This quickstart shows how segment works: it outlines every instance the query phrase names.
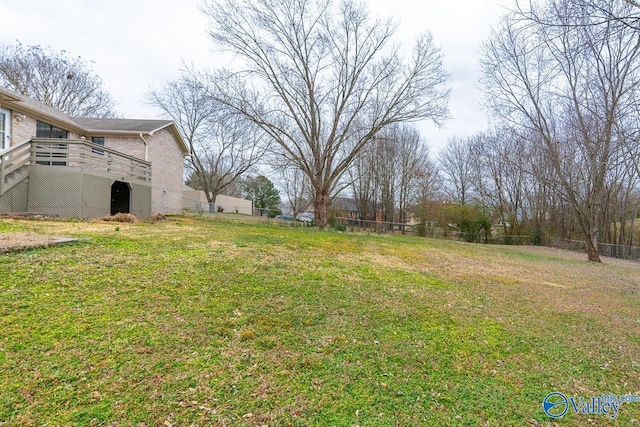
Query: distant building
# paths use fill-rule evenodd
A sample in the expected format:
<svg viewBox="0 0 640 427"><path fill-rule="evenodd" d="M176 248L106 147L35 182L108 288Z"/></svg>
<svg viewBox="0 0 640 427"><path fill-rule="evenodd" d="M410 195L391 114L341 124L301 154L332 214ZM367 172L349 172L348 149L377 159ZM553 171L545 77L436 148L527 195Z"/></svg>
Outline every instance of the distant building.
<svg viewBox="0 0 640 427"><path fill-rule="evenodd" d="M354 198L350 198L344 197L335 197L332 201L329 210L331 214L336 217L355 219L360 219L360 213Z"/></svg>

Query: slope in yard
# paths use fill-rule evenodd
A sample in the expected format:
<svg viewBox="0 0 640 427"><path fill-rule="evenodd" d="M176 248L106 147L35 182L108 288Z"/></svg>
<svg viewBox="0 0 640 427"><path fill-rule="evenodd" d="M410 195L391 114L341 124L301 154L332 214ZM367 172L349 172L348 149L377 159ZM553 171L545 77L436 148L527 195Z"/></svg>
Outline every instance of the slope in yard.
<svg viewBox="0 0 640 427"><path fill-rule="evenodd" d="M0 421L10 425L364 425L517 425L552 424L542 409L542 399L553 390L585 399L606 394L640 394L640 265L607 259L601 266L585 262L582 255L545 248L486 246L399 236L369 236L219 219L173 218L163 223L115 224L92 222L4 220L0 231L73 236L82 240L71 245L2 255L0 273ZM626 425L640 418L640 402L624 404L615 420L605 415L578 415L570 411L560 421L562 425Z"/></svg>

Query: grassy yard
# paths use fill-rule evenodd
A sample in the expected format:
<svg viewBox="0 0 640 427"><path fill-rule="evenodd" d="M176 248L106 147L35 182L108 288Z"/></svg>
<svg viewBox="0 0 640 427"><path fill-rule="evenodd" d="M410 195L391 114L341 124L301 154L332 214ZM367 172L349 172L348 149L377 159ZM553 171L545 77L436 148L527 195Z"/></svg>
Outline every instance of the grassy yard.
<svg viewBox="0 0 640 427"><path fill-rule="evenodd" d="M205 426L268 426L553 425L628 425L640 421L640 402L623 405L615 421L604 415L566 415L555 422L542 412L542 399L551 391L587 398L604 394L640 394L640 264L606 259L602 265L588 264L584 255L544 248L486 246L411 237L350 234L221 219L173 218L159 223L122 224L73 221L1 220L0 233L15 231L83 238L81 242L45 249L34 249L0 256L0 425L51 426Z"/></svg>

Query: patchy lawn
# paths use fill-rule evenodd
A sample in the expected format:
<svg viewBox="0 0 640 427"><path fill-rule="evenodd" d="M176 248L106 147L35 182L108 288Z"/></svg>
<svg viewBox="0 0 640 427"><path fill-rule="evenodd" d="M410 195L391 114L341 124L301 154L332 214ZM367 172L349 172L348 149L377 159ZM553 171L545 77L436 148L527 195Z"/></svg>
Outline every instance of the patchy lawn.
<svg viewBox="0 0 640 427"><path fill-rule="evenodd" d="M191 217L154 223L122 224L77 221L1 220L0 232L71 236L83 240L64 246L0 255L0 425L182 426L199 425L334 425L338 426L443 425L551 425L553 420L542 412L542 399L553 390L585 399L604 394L640 394L640 264L606 259L602 265L588 264L584 255L546 248L486 246L411 237L347 234L271 224ZM640 403L623 404L615 421L604 415L576 415L571 411L556 423L560 425L627 425L640 419Z"/></svg>

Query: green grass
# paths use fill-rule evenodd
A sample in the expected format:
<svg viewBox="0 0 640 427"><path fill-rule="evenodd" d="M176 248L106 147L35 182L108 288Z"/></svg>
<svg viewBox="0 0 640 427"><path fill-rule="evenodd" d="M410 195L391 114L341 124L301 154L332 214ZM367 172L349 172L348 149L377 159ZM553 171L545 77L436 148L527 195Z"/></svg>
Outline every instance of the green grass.
<svg viewBox="0 0 640 427"><path fill-rule="evenodd" d="M475 245L414 237L365 235L219 219L173 218L154 224L10 220L0 221L0 232L27 231L84 238L68 246L29 250L0 256L0 424L48 426L260 425L279 426L333 425L337 426L444 425L552 425L540 406L545 394L554 391L585 398L605 394L640 394L640 264L606 260L603 265L592 265L571 253L548 249ZM617 419L568 413L557 425L613 424L626 425L640 418L640 403L624 404Z"/></svg>

